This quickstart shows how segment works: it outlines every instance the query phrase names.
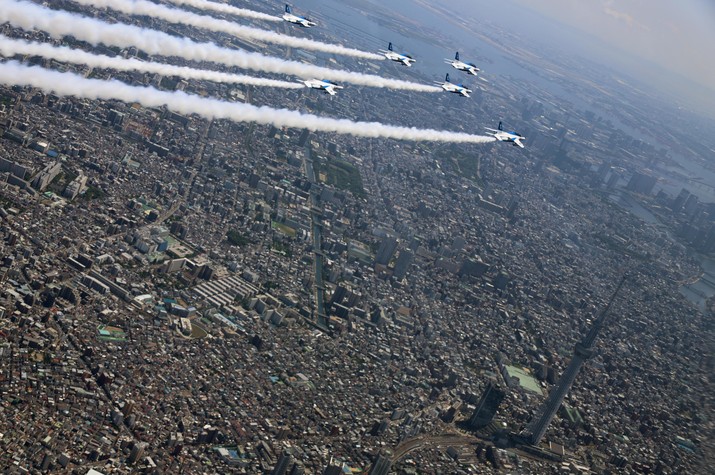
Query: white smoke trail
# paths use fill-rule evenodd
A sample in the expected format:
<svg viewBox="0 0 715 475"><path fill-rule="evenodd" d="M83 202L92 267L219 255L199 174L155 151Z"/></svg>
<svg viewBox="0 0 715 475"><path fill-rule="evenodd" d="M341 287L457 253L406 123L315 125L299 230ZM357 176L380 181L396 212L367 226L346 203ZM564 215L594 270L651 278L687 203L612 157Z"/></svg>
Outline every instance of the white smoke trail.
<svg viewBox="0 0 715 475"><path fill-rule="evenodd" d="M179 5L187 5L198 9L223 13L249 18L270 21L282 21L282 17L267 14L251 10L240 8L230 5L207 0L167 0L170 2Z"/></svg>
<svg viewBox="0 0 715 475"><path fill-rule="evenodd" d="M124 71L135 71L182 77L188 79L206 80L220 83L241 84L292 89L299 89L305 87L297 82L292 82L240 75L208 70L203 70L161 63L143 61L132 58L128 59L103 55L97 55L80 50L62 46L58 47L48 44L8 38L0 34L0 55L10 57L16 54L39 56L63 62L84 65L95 68L103 68Z"/></svg>
<svg viewBox="0 0 715 475"><path fill-rule="evenodd" d="M159 31L123 24L110 24L96 19L50 9L25 0L0 0L0 24L8 22L15 26L28 30L36 29L44 31L57 38L68 36L96 45L100 43L125 48L133 46L151 55L173 56L195 61L207 61L252 70L290 75L306 78L315 78L328 79L366 86L422 92L441 92L442 88L400 80L383 78L378 76L341 70L336 70L247 52L219 47L213 43L198 43L185 38L178 38Z"/></svg>
<svg viewBox="0 0 715 475"><path fill-rule="evenodd" d="M116 80L106 81L86 78L72 73L63 73L38 67L28 67L13 61L0 63L0 84L37 87L47 93L90 99L120 100L126 102L136 102L146 107L159 107L164 106L170 110L183 114L193 114L212 119L226 119L238 122L252 122L280 127L302 128L314 131L348 134L361 137L386 138L413 141L431 141L465 143L485 143L495 141L493 137L472 135L463 133L403 127L371 122L356 122L344 119L325 118L310 114L304 114L298 111L271 108L204 98L180 92L168 92L146 87L131 86Z"/></svg>
<svg viewBox="0 0 715 475"><path fill-rule="evenodd" d="M226 33L241 38L272 43L291 47L376 60L383 60L384 56L378 54L302 38L285 35L274 32L237 24L232 22L203 15L199 15L179 9L171 8L144 0L71 0L82 5L92 6L97 8L110 9L130 15L145 15L165 20L171 23L188 25L213 31Z"/></svg>

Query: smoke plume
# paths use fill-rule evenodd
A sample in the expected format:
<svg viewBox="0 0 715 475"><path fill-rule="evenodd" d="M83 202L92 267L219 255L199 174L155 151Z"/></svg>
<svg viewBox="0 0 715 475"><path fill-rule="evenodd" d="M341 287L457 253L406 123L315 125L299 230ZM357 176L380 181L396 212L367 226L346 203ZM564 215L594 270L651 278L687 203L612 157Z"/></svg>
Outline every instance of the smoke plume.
<svg viewBox="0 0 715 475"><path fill-rule="evenodd" d="M442 88L407 81L383 78L378 76L316 66L248 52L220 47L213 43L200 43L184 38L175 37L159 31L123 24L110 24L99 20L62 11L53 10L24 0L0 0L0 24L8 22L15 26L28 30L36 29L44 31L56 38L70 36L94 45L103 44L122 48L135 47L151 55L173 56L195 61L206 61L258 71L291 75L303 78L318 78L367 86L423 92L440 92Z"/></svg>
<svg viewBox="0 0 715 475"><path fill-rule="evenodd" d="M135 71L160 74L166 76L177 76L188 79L206 80L221 83L244 84L248 85L295 89L304 87L299 83L233 74L215 71L195 69L186 67L119 57L112 57L104 55L97 55L80 50L62 46L58 47L47 44L8 38L0 34L0 55L10 57L16 54L38 56L63 62L84 65L94 68L103 68L121 71Z"/></svg>
<svg viewBox="0 0 715 475"><path fill-rule="evenodd" d="M251 10L236 7L227 4L204 0L167 0L178 5L186 5L203 10L229 14L236 16L269 21L282 21L281 17L271 15Z"/></svg>
<svg viewBox="0 0 715 475"><path fill-rule="evenodd" d="M337 45L325 43L304 38L299 38L238 24L225 20L203 15L199 15L180 9L171 8L144 0L72 0L73 2L84 5L113 10L130 15L145 15L165 20L170 23L188 25L212 31L226 33L236 37L282 45L291 47L376 60L385 59L382 55Z"/></svg>
<svg viewBox="0 0 715 475"><path fill-rule="evenodd" d="M344 119L326 118L290 110L256 106L198 97L181 92L165 92L153 88L131 86L116 80L106 81L86 78L72 73L63 73L38 67L28 67L13 61L0 63L0 83L8 85L29 86L37 88L47 93L90 99L116 100L141 104L146 107L164 107L180 114L194 114L211 119L226 119L238 122L251 122L279 127L289 127L351 135L362 137L385 138L413 141L431 141L465 143L485 143L495 141L493 137L443 131L395 126L372 122L356 122Z"/></svg>

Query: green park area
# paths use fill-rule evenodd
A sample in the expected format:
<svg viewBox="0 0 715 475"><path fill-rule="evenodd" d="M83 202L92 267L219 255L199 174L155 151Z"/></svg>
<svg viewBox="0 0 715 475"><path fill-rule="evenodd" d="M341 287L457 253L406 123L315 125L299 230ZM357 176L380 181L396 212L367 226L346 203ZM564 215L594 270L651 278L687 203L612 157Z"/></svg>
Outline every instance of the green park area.
<svg viewBox="0 0 715 475"><path fill-rule="evenodd" d="M435 154L438 159L440 159L444 167L452 170L458 175L472 180L479 181L480 177L480 161L479 157L473 154L464 152L454 144L441 147Z"/></svg>
<svg viewBox="0 0 715 475"><path fill-rule="evenodd" d="M276 230L289 237L295 237L297 231L293 228L284 224L274 221L272 221L272 228Z"/></svg>
<svg viewBox="0 0 715 475"><path fill-rule="evenodd" d="M313 165L316 173L322 181L339 189L349 191L357 196L364 196L365 192L363 185L361 176L356 166L349 162L342 160L319 157L313 160Z"/></svg>

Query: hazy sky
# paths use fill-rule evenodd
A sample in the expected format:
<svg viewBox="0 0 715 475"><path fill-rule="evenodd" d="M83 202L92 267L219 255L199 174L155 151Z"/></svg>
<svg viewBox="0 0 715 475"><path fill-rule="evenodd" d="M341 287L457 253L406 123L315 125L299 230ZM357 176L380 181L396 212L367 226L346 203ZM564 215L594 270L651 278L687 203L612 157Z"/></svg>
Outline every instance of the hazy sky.
<svg viewBox="0 0 715 475"><path fill-rule="evenodd" d="M715 92L715 0L510 0L516 3L590 34L619 49L652 62L664 68L689 78Z"/></svg>

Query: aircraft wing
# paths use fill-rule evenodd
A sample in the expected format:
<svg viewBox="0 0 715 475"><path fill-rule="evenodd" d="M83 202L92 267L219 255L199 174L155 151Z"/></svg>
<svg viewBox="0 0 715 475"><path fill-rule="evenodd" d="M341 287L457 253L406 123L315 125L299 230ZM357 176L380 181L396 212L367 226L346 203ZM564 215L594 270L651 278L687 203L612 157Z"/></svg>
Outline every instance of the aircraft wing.
<svg viewBox="0 0 715 475"><path fill-rule="evenodd" d="M414 62L414 59L410 58L402 58L400 61L408 67L412 65L412 62Z"/></svg>
<svg viewBox="0 0 715 475"><path fill-rule="evenodd" d="M333 95L337 94L337 91L344 88L345 87L334 84L328 84L328 85L324 87L325 92L326 92L331 95Z"/></svg>
<svg viewBox="0 0 715 475"><path fill-rule="evenodd" d="M465 89L461 89L459 92L462 96L466 97L470 97L469 95L469 91Z"/></svg>
<svg viewBox="0 0 715 475"><path fill-rule="evenodd" d="M524 144L521 141L522 138L520 137L513 140L514 145L518 146L521 148L525 148Z"/></svg>

